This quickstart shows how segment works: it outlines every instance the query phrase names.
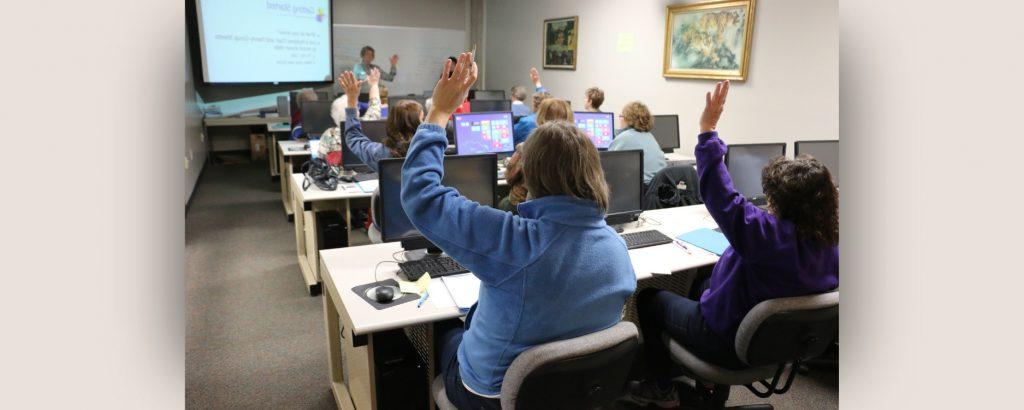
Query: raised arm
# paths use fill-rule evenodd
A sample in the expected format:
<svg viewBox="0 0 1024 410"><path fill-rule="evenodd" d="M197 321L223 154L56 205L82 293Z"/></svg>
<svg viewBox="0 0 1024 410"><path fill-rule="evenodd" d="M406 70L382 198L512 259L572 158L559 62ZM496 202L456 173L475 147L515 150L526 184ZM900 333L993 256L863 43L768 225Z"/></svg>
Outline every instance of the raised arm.
<svg viewBox="0 0 1024 410"><path fill-rule="evenodd" d="M381 103L379 83L381 79L381 71L377 68L373 68L367 78L367 82L369 85L369 103L366 112L361 119L366 120L377 120L381 119Z"/></svg>
<svg viewBox="0 0 1024 410"><path fill-rule="evenodd" d="M539 72L535 67L531 67L530 72L529 72L531 80L535 87L535 92L545 92L548 90L543 87L540 79Z"/></svg>
<svg viewBox="0 0 1024 410"><path fill-rule="evenodd" d="M736 252L742 257L754 259L758 257L768 238L777 234L777 220L763 210L749 202L745 197L736 191L724 161L727 148L716 132L717 123L723 111L729 88L729 81L717 83L714 93L709 92L706 96L706 105L700 120L701 132L698 137L698 143L695 149L700 193L706 207Z"/></svg>
<svg viewBox="0 0 1024 410"><path fill-rule="evenodd" d="M444 127L449 117L465 98L476 77L476 67L466 52L460 55L452 77L444 76L439 80L432 97L434 101L425 123L421 125L412 140L402 171L402 204L410 220L424 236L469 269L484 282L496 285L501 283L530 263L531 252L543 246L535 223L506 212L483 206L462 196L454 189L442 185L444 153L447 143ZM444 72L451 72L451 62L446 60Z"/></svg>
<svg viewBox="0 0 1024 410"><path fill-rule="evenodd" d="M389 60L390 64L390 68L388 72L381 74L381 79L388 81L393 81L397 73L397 66L398 56L394 55Z"/></svg>
<svg viewBox="0 0 1024 410"><path fill-rule="evenodd" d="M361 129L358 108L358 98L361 82L356 80L354 74L346 71L338 78L346 94L347 104L345 111L346 117L344 133L344 143L349 149L375 172L377 171L377 164L380 159L387 158L387 150L379 143L370 140Z"/></svg>

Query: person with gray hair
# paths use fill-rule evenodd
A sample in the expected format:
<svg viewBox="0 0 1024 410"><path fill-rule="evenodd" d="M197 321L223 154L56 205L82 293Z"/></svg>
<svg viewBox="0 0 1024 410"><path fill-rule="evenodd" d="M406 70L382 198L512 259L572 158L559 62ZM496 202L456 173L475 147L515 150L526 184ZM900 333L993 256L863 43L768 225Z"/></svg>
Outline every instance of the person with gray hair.
<svg viewBox="0 0 1024 410"><path fill-rule="evenodd" d="M514 116L524 116L529 114L530 109L524 102L527 97L526 88L520 85L514 85L510 91L510 98L512 102L512 112Z"/></svg>

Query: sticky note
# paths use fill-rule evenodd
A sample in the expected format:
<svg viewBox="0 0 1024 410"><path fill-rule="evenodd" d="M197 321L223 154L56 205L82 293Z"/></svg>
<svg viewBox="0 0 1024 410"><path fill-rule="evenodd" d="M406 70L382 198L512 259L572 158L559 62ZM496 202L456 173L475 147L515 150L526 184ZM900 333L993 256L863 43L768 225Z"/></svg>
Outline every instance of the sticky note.
<svg viewBox="0 0 1024 410"><path fill-rule="evenodd" d="M623 54L632 53L634 46L634 34L631 32L622 32L617 34L617 52Z"/></svg>
<svg viewBox="0 0 1024 410"><path fill-rule="evenodd" d="M402 293L412 293L421 295L429 288L431 277L426 273L415 282L398 280L399 288Z"/></svg>

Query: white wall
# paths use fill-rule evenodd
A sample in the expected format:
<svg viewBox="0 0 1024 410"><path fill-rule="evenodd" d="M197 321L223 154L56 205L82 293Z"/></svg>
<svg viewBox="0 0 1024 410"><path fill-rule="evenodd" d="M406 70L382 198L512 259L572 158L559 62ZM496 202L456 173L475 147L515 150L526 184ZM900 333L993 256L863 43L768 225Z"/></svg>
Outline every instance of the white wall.
<svg viewBox="0 0 1024 410"><path fill-rule="evenodd" d="M556 96L571 100L574 108L582 109L584 90L592 85L604 89L606 97L602 110L618 112L625 103L637 99L646 103L654 114L676 114L680 116L681 152L692 153L698 130L697 121L704 104L704 93L713 87L713 80L667 79L662 76L666 5L681 3L664 1L562 0L555 2L536 0L508 1L486 0L486 88L507 89L514 84L527 85L529 67L541 68L542 42L542 23L545 18L579 15L579 51L576 71L541 70L542 81ZM787 154L792 155L792 141L807 139L838 139L838 10L836 0L760 0L756 4L750 67L747 81L733 83L727 107L719 126L722 138L729 143L788 142ZM632 33L634 40L633 52L621 53L616 50L619 33Z"/></svg>
<svg viewBox="0 0 1024 410"><path fill-rule="evenodd" d="M192 68L190 53L186 52L186 71L184 88L185 98L185 145L184 159L185 167L185 201L186 205L191 196L207 158L206 142L201 139L202 127L202 114L198 108L195 88L193 83Z"/></svg>

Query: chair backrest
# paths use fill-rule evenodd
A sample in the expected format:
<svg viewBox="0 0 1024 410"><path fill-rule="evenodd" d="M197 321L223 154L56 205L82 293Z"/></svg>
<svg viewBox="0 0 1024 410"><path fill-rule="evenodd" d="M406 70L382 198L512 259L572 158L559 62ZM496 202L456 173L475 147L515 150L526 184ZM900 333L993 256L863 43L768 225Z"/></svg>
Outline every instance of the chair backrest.
<svg viewBox="0 0 1024 410"><path fill-rule="evenodd" d="M836 290L828 293L766 300L756 305L744 318L739 327L735 342L736 351L739 358L750 366L763 366L813 358L823 353L834 340L838 327L839 292Z"/></svg>
<svg viewBox="0 0 1024 410"><path fill-rule="evenodd" d="M506 373L502 383L501 402L503 409L569 408L595 408L611 402L621 396L633 361L638 350L639 341L637 327L632 322L621 322L608 329L574 338L536 346L520 354L512 363Z"/></svg>

